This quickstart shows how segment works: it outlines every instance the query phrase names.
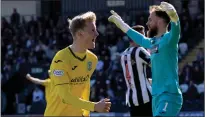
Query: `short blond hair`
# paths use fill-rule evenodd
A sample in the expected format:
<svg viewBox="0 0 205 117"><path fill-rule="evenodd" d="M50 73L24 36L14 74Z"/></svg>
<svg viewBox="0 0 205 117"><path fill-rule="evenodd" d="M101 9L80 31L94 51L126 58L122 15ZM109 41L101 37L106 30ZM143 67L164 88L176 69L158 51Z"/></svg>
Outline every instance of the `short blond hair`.
<svg viewBox="0 0 205 117"><path fill-rule="evenodd" d="M96 22L96 14L93 12L90 11L76 16L71 20L68 18L69 26L70 31L73 36L74 36L76 32L80 29L83 29L85 26L87 21L94 22Z"/></svg>

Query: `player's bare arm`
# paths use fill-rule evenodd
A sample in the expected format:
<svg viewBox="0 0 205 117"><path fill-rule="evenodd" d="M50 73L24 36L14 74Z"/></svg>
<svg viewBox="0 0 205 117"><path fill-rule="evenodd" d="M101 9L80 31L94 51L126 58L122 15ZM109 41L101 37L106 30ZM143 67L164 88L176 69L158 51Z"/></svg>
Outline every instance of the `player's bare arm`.
<svg viewBox="0 0 205 117"><path fill-rule="evenodd" d="M28 80L35 84L42 85L43 85L48 81L44 80L41 80L38 78L33 77L29 74L27 74L26 77Z"/></svg>

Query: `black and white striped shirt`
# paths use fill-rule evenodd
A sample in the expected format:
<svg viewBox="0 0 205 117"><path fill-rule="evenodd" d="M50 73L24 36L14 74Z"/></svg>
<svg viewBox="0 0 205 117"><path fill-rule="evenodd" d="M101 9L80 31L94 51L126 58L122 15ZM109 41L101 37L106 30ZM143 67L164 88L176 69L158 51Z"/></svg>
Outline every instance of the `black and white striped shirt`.
<svg viewBox="0 0 205 117"><path fill-rule="evenodd" d="M121 58L121 63L123 70L123 72L127 87L126 98L126 104L128 104L128 106L131 106L131 100L134 105L134 106L138 106L142 104L144 104L151 101L151 85L148 80L146 73L146 68L149 64L150 62L150 58L149 60L150 54L142 47L129 47L122 53Z"/></svg>

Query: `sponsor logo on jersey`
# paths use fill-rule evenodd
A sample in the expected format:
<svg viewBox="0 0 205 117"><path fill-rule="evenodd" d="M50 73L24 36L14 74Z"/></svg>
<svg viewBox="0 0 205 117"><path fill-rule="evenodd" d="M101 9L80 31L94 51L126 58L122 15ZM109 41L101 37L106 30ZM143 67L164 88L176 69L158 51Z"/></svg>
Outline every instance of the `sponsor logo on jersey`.
<svg viewBox="0 0 205 117"><path fill-rule="evenodd" d="M71 82L84 82L88 80L89 76L88 74L87 76L83 76L77 77L73 79L71 79Z"/></svg>
<svg viewBox="0 0 205 117"><path fill-rule="evenodd" d="M70 80L70 83L74 85L81 84L82 84L87 81L89 80L89 75L84 76L76 77Z"/></svg>
<svg viewBox="0 0 205 117"><path fill-rule="evenodd" d="M54 70L53 73L55 76L63 76L64 75L64 71L62 70Z"/></svg>

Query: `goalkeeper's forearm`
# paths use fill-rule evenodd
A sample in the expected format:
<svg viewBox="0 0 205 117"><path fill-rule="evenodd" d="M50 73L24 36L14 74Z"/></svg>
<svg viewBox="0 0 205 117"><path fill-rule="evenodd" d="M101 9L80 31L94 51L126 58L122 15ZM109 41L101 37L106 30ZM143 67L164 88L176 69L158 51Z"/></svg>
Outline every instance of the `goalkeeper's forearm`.
<svg viewBox="0 0 205 117"><path fill-rule="evenodd" d="M118 18L113 15L111 16L110 16L108 20L111 22L112 22L125 33L136 43L146 48L150 48L151 44L151 43L150 39L145 37L145 36L134 30L121 19Z"/></svg>

